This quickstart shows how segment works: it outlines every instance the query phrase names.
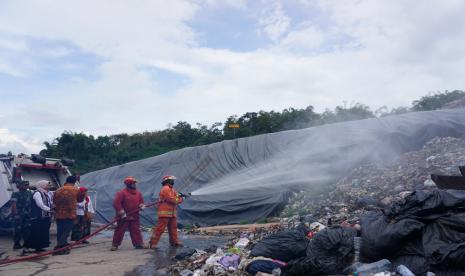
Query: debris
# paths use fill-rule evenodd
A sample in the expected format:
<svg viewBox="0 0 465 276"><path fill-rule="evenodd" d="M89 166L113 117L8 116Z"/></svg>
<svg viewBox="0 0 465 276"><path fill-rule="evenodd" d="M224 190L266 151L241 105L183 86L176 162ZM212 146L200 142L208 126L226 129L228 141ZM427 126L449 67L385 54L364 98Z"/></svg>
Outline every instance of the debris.
<svg viewBox="0 0 465 276"><path fill-rule="evenodd" d="M319 222L325 224L330 220L334 224L339 224L345 221L351 224L358 222L361 215L366 212L383 208L382 200L385 206L404 198L414 190L434 190L436 187L430 177L431 174L461 176L458 166L465 166L465 138L436 137L426 143L421 150L404 153L394 160L384 163L365 163L354 169L320 196L315 196L315 191L302 191L294 194L283 212L284 215L302 213L309 214Z"/></svg>
<svg viewBox="0 0 465 276"><path fill-rule="evenodd" d="M369 273L376 273L388 271L391 269L391 263L390 261L386 259L382 259L382 260L372 263L360 265L355 272L356 272L361 275L365 275Z"/></svg>
<svg viewBox="0 0 465 276"><path fill-rule="evenodd" d="M246 271L251 274L254 275L259 272L271 274L275 269L280 268L284 265L282 263L271 260L257 260L250 263L247 268Z"/></svg>
<svg viewBox="0 0 465 276"><path fill-rule="evenodd" d="M184 247L179 250L174 258L177 260L183 260L191 256L195 253L196 253L196 250L188 247Z"/></svg>
<svg viewBox="0 0 465 276"><path fill-rule="evenodd" d="M249 239L245 237L241 237L237 243L235 245L236 248L244 248L248 245L250 241Z"/></svg>
<svg viewBox="0 0 465 276"><path fill-rule="evenodd" d="M194 274L195 273L191 271L186 269L186 270L181 271L180 276L193 276Z"/></svg>
<svg viewBox="0 0 465 276"><path fill-rule="evenodd" d="M412 273L407 267L403 265L398 265L396 271L402 276L414 276L416 275Z"/></svg>
<svg viewBox="0 0 465 276"><path fill-rule="evenodd" d="M465 139L445 137L437 137L428 142L420 150L403 154L397 159L387 163L372 163L361 165L331 187L326 194L316 196L305 191L297 193L289 203L283 213L288 214L298 209L298 214L282 218L277 222L263 228L259 225L222 226L209 228L205 233L212 235L227 232L236 236L222 248L201 253L197 252L186 259L171 265L179 271L185 269L193 271L195 276L220 275L244 275L249 272L259 275L306 275L339 274L349 271L346 275L358 271L360 275L370 275L383 276L398 275L394 270L402 265L416 275L424 275L428 273L460 273L465 267L459 260L461 255L465 255L465 246L461 243L465 238L465 214L460 206L465 206L465 190L462 202L462 196L454 191L450 194L446 191L439 191L435 185L431 186L430 174L449 175L461 175L458 166L465 166ZM279 269L260 271L250 264L262 264L273 265L274 259L289 262ZM235 254L241 258L237 269L228 269L229 265L219 264ZM427 239L436 241L428 244ZM444 229L444 233L435 230ZM425 244L424 248L418 244Z"/></svg>
<svg viewBox="0 0 465 276"><path fill-rule="evenodd" d="M239 265L240 260L240 256L236 254L231 254L233 255L228 255L221 257L221 259L217 262L220 264L226 269L229 271L233 271L237 269Z"/></svg>

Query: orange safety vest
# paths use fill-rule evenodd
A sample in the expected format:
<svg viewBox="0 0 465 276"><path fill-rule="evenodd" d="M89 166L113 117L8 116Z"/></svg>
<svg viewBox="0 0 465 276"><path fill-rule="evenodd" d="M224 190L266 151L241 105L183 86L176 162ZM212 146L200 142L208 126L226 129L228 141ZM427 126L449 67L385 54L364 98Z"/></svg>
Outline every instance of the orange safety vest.
<svg viewBox="0 0 465 276"><path fill-rule="evenodd" d="M157 212L159 218L168 217L176 217L176 213L177 205L183 202L182 198L179 195L174 188L169 185L164 185L160 191L159 196L159 204Z"/></svg>

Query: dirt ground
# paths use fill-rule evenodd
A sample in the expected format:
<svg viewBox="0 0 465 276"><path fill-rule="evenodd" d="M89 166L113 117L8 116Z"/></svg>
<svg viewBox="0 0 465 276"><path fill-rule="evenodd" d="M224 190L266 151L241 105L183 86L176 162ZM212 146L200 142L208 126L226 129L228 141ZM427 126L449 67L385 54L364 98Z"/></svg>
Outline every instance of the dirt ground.
<svg viewBox="0 0 465 276"><path fill-rule="evenodd" d="M134 250L129 238L127 237L118 251L112 252L109 250L111 246L111 237L108 233L94 237L89 245L80 245L71 251L70 255L47 256L40 259L23 262L0 267L0 275L6 275L10 276L17 275L39 275L43 276L50 275L72 276L77 275L123 275L148 262L152 257L154 252L151 250ZM13 258L18 257L22 250L12 250L12 238L4 236L0 238L0 250L1 258ZM56 240L56 236L51 236L52 242ZM53 248L54 242L51 247Z"/></svg>
<svg viewBox="0 0 465 276"><path fill-rule="evenodd" d="M90 245L80 245L73 249L69 255L47 256L39 259L17 263L0 267L0 276L32 275L47 276L55 275L66 276L122 275L149 275L162 276L167 275L165 269L171 262L171 260L179 249L170 247L168 241L168 236L166 232L162 237L157 250L146 249L140 250L135 250L131 243L128 233L126 233L124 240L118 251L110 251L113 230L103 232L89 240ZM188 247L200 249L204 249L212 245L219 246L223 246L230 237L226 235L217 236L195 235L188 235L180 233L180 240ZM12 250L13 243L11 236L0 236L0 259L20 257L21 250ZM49 249L55 247L56 237L54 229L52 229L51 238L52 244ZM142 232L144 237L144 241L148 240L150 232Z"/></svg>

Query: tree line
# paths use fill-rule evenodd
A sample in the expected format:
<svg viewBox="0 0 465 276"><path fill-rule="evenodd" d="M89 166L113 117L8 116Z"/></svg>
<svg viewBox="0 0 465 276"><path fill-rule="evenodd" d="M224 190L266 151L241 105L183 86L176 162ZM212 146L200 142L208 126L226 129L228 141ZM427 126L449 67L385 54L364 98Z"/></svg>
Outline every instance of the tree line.
<svg viewBox="0 0 465 276"><path fill-rule="evenodd" d="M209 126L198 123L194 126L187 122L181 121L174 125L162 130L130 134L121 134L101 136L96 136L66 131L51 142L44 142L45 149L39 153L45 157L66 158L75 159L76 163L72 170L77 173L84 173L154 156L185 147L204 145L226 140L294 129L298 129L331 123L394 115L415 111L425 111L438 109L451 102L465 97L465 91L455 90L450 91L431 93L413 102L411 106L389 109L385 107L372 111L369 106L359 103L348 106L338 106L332 110L328 109L320 113L316 112L312 105L302 109L288 108L281 111L270 111L248 112L240 116L235 115L228 117L224 123L218 122ZM239 124L239 129L229 128L233 124Z"/></svg>

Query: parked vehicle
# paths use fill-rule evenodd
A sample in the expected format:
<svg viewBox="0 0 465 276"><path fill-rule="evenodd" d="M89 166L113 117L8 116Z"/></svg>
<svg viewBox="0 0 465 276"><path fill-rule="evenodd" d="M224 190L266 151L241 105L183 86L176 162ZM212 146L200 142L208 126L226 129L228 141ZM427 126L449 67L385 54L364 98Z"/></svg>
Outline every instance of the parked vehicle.
<svg viewBox="0 0 465 276"><path fill-rule="evenodd" d="M10 199L13 192L17 191L16 183L23 181L29 181L31 189L35 189L35 183L40 180L48 180L51 184L51 190L54 191L63 185L67 177L71 175L68 167L74 164L74 160L64 159L58 159L46 158L42 156L33 154L30 156L23 154L16 155L8 154L0 154L0 231L10 231L12 228L11 203Z"/></svg>

